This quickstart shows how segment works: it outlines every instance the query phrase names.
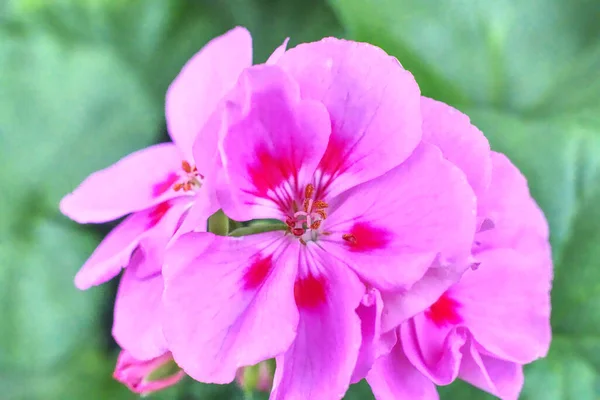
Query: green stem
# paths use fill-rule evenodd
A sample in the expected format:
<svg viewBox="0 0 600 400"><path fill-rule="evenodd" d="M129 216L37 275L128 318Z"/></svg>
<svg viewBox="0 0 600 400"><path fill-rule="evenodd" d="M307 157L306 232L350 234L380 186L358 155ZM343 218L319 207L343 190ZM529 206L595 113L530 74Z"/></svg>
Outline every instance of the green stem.
<svg viewBox="0 0 600 400"><path fill-rule="evenodd" d="M224 214L222 210L219 210L209 218L208 223L208 231L221 236L226 236L229 231L229 218Z"/></svg>
<svg viewBox="0 0 600 400"><path fill-rule="evenodd" d="M275 224L258 224L250 226L237 228L228 235L234 237L238 237L267 232L276 231L284 231L288 229L287 225L280 223Z"/></svg>

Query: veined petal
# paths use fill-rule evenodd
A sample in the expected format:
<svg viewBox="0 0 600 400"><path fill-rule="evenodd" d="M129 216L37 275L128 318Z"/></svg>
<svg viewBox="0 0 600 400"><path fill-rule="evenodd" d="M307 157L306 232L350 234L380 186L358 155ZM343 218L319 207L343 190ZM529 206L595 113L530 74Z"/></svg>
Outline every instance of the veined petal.
<svg viewBox="0 0 600 400"><path fill-rule="evenodd" d="M464 172L477 197L479 197L485 193L491 182L492 166L490 144L481 131L471 124L468 116L453 108L441 102L425 97L421 97L421 109L423 121L423 140L439 147L445 157Z"/></svg>
<svg viewBox="0 0 600 400"><path fill-rule="evenodd" d="M438 385L447 385L454 381L458 376L463 355L463 349L468 339L468 332L464 327L445 324L444 321L434 320L425 314L419 314L399 327L399 340L402 344L404 353L413 366Z"/></svg>
<svg viewBox="0 0 600 400"><path fill-rule="evenodd" d="M407 289L422 277L438 256L444 265L464 270L470 257L476 225L475 219L476 203L472 189L459 169L442 157L441 151L433 145L422 143L403 164L382 176L345 192L331 201L329 210L330 214L322 228L330 234L322 236L328 251L347 263L365 280L378 289L384 291Z"/></svg>
<svg viewBox="0 0 600 400"><path fill-rule="evenodd" d="M252 65L252 39L250 34L245 28L237 27L214 39L209 42L185 64L180 73L171 84L166 94L166 114L168 131L173 140L183 152L187 159L191 159L192 145L196 137L207 121L221 99L234 85L243 69Z"/></svg>
<svg viewBox="0 0 600 400"><path fill-rule="evenodd" d="M354 273L345 265L334 259L321 249L310 244L306 246L299 246L298 260L299 266L299 274L294 287L294 294L300 317L296 339L286 352L276 358L277 366L271 400L295 399L314 400L342 398L349 387L351 376L357 360L361 340L360 321L355 311L366 290Z"/></svg>
<svg viewBox="0 0 600 400"><path fill-rule="evenodd" d="M437 259L421 279L408 289L400 291L381 292L382 299L385 306L382 312L382 332L388 332L414 316L424 311L432 305L445 292L453 285L459 281L464 272L462 268L458 268L454 265L441 265Z"/></svg>
<svg viewBox="0 0 600 400"><path fill-rule="evenodd" d="M160 319L162 306L163 280L161 273L161 264L150 258L145 257L141 250L136 250L121 279L115 303L113 328L111 333L121 348L126 349L136 360L150 360L160 356L168 351L162 331L162 325ZM136 275L141 264L146 271L154 270L154 274L148 277L140 278Z"/></svg>
<svg viewBox="0 0 600 400"><path fill-rule="evenodd" d="M168 200L148 209L133 214L128 217L110 232L94 251L78 272L75 278L75 285L80 289L84 290L96 285L102 284L115 276L129 263L131 254L140 243L154 243L160 247L157 241L165 244L173 233L176 225L188 204L186 198ZM139 267L138 274L142 273L145 268ZM153 275L153 271L149 271L149 275Z"/></svg>
<svg viewBox="0 0 600 400"><path fill-rule="evenodd" d="M398 61L377 47L368 44L329 38L317 42L300 45L285 52L277 63L291 74L299 84L302 98L316 100L325 104L330 116L332 133L325 153L319 165L322 187L326 187L329 196L334 196L356 185L379 176L400 164L411 154L421 139L420 91L412 75L402 67Z"/></svg>
<svg viewBox="0 0 600 400"><path fill-rule="evenodd" d="M207 233L190 233L182 236L169 248L163 273L165 280L163 328L168 345L177 363L194 379L209 383L227 383L233 381L238 368L253 365L282 353L287 349L295 338L298 321L298 313L293 296L296 265L291 253L286 250L289 243L279 231L237 238L223 237Z"/></svg>
<svg viewBox="0 0 600 400"><path fill-rule="evenodd" d="M298 86L280 67L263 65L250 68L244 71L237 86L232 93L228 106L228 123L221 151L222 162L227 173L236 203L234 207L224 209L227 215L239 221L264 218L280 218L284 216L282 209L290 208L290 202L305 189L299 186L311 182L313 173L325 149L330 132L330 121L323 105L315 101L300 99ZM227 201L222 207L229 207Z"/></svg>
<svg viewBox="0 0 600 400"><path fill-rule="evenodd" d="M550 286L552 274L550 252L548 247L544 253L538 251L525 255L521 254L511 249L499 249L486 251L478 255L481 265L476 271L467 271L461 280L452 290L457 301L461 304L460 313L462 319L477 342L491 354L508 361L525 364L546 355L551 341L550 312Z"/></svg>
<svg viewBox="0 0 600 400"><path fill-rule="evenodd" d="M524 383L523 367L519 364L494 358L480 353L477 344L470 340L466 348L465 355L462 362L459 377L467 382L504 400L517 400Z"/></svg>
<svg viewBox="0 0 600 400"><path fill-rule="evenodd" d="M380 343L381 337L381 316L383 305L380 293L375 289L370 289L364 296L356 312L361 321L361 345L357 362L351 379L351 383L356 383L365 378L369 371L380 354L386 354L390 349L384 349L387 343Z"/></svg>
<svg viewBox="0 0 600 400"><path fill-rule="evenodd" d="M433 382L414 367L406 357L403 350L402 344L400 341L392 350L390 354L378 359L366 378L371 388L376 400L438 400L439 396Z"/></svg>
<svg viewBox="0 0 600 400"><path fill-rule="evenodd" d="M179 195L171 189L179 177L177 173L181 169L182 155L173 143L162 143L140 150L125 157L113 165L90 175L71 193L65 196L60 203L60 211L70 218L80 223L91 223L104 222L116 219L132 212L139 211Z"/></svg>
<svg viewBox="0 0 600 400"><path fill-rule="evenodd" d="M526 179L504 154L492 152L492 159L493 166L492 175L492 182L487 192L480 198L479 212L493 223L493 229L486 230L478 233L476 238L478 251L488 248L508 247L529 252L530 247L547 243L549 234L547 222L543 213L530 195Z"/></svg>

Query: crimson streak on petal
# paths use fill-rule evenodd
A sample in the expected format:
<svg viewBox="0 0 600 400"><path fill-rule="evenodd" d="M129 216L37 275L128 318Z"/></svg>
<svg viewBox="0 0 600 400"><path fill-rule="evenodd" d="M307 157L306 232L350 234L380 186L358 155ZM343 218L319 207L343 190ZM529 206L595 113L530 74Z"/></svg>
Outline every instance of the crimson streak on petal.
<svg viewBox="0 0 600 400"><path fill-rule="evenodd" d="M253 290L259 287L266 279L273 266L271 254L263 259L259 254L257 256L249 267L246 271L243 277L244 285L244 290Z"/></svg>

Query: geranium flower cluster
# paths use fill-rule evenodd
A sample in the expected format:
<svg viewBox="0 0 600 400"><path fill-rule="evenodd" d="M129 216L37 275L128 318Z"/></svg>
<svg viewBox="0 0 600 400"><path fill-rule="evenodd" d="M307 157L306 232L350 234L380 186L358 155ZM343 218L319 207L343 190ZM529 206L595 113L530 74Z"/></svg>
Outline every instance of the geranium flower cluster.
<svg viewBox="0 0 600 400"><path fill-rule="evenodd" d="M329 38L287 49L285 42L264 64L252 66L251 36L244 28L236 28L210 42L184 66L165 96L167 124L173 142L155 145L132 154L89 177L60 203L62 213L81 223L101 223L128 215L102 242L74 279L81 290L107 281L123 271L115 306L113 336L122 349L114 376L138 393L147 393L174 384L186 374L201 382L225 384L234 381L241 369L276 359L271 399L342 399L350 384L366 378L377 399L436 399L436 387L460 378L503 399L516 399L523 383L522 366L546 354L551 336L549 321L552 268L546 220L529 193L526 180L504 155L491 151L485 136L459 110L422 96L413 76L395 59L373 45ZM206 223L211 216L224 214L232 221L251 221L242 228L219 235ZM157 376L156 369L174 360L175 371Z"/></svg>

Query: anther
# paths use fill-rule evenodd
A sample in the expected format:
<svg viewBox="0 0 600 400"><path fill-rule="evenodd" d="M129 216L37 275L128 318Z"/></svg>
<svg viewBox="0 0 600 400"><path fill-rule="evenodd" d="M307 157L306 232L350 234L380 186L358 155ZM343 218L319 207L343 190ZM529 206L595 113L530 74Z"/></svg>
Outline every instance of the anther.
<svg viewBox="0 0 600 400"><path fill-rule="evenodd" d="M306 241L304 239L300 238L299 237L299 242L303 245L307 245Z"/></svg>
<svg viewBox="0 0 600 400"><path fill-rule="evenodd" d="M313 207L316 209L323 209L328 207L328 203L325 203L327 202L320 200L318 200L313 203Z"/></svg>
<svg viewBox="0 0 600 400"><path fill-rule="evenodd" d="M319 228L321 224L321 220L319 220L312 222L312 224L310 226L311 229L315 230Z"/></svg>
<svg viewBox="0 0 600 400"><path fill-rule="evenodd" d="M319 215L322 218L320 219L325 219L327 218L327 214L325 210L319 209L320 210L316 210L315 213Z"/></svg>
<svg viewBox="0 0 600 400"><path fill-rule="evenodd" d="M189 174L192 173L192 168L188 162L184 160L182 162L182 168L185 172Z"/></svg>
<svg viewBox="0 0 600 400"><path fill-rule="evenodd" d="M352 244L356 244L356 237L352 234L343 234L342 237L342 239Z"/></svg>
<svg viewBox="0 0 600 400"><path fill-rule="evenodd" d="M308 184L305 189L305 199L311 199L314 191L314 187L312 184Z"/></svg>
<svg viewBox="0 0 600 400"><path fill-rule="evenodd" d="M288 227L292 228L296 225L296 221L295 219L291 217L287 217L285 222Z"/></svg>
<svg viewBox="0 0 600 400"><path fill-rule="evenodd" d="M173 187L174 191L178 191L182 190L184 185L181 183L175 183Z"/></svg>

